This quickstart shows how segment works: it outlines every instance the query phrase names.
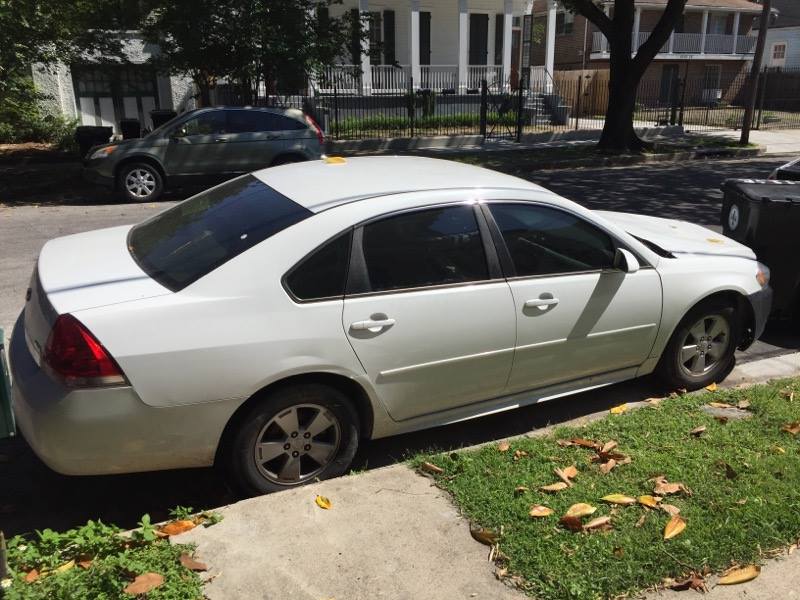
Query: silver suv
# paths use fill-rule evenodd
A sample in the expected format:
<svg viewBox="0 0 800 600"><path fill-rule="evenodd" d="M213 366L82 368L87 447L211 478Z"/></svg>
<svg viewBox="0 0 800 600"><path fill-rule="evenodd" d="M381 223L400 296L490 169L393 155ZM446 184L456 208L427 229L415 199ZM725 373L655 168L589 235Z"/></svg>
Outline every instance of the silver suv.
<svg viewBox="0 0 800 600"><path fill-rule="evenodd" d="M177 187L187 184L211 184L265 167L321 158L324 140L322 130L313 119L299 110L252 107L217 107L194 110L176 117L142 138L120 141L93 147L84 159L83 177L90 182L115 189L129 202L153 201L160 197L166 187Z"/></svg>

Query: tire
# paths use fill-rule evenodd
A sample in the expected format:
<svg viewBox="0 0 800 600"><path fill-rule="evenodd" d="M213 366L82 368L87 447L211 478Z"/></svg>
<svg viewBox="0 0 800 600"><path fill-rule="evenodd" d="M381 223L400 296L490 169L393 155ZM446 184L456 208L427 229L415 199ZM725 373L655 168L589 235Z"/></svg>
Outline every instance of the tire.
<svg viewBox="0 0 800 600"><path fill-rule="evenodd" d="M732 368L735 362L734 354L740 338L740 331L735 308L723 300L712 299L700 303L687 313L676 329L665 348L658 366L658 375L673 389L696 390L724 379Z"/></svg>
<svg viewBox="0 0 800 600"><path fill-rule="evenodd" d="M358 416L348 398L339 390L320 384L300 384L278 389L257 402L238 422L238 426L231 436L226 459L228 474L235 489L244 495L251 496L284 490L316 481L340 476L346 472L357 450L360 436ZM315 429L326 427L315 434L304 429L315 424ZM294 418L299 426L295 429L292 423Z"/></svg>
<svg viewBox="0 0 800 600"><path fill-rule="evenodd" d="M149 163L140 162L126 164L119 170L117 181L118 190L128 202L150 202L158 200L162 195L164 187L163 179L158 169Z"/></svg>
<svg viewBox="0 0 800 600"><path fill-rule="evenodd" d="M305 162L307 159L298 155L283 155L275 158L269 166L271 167L301 162Z"/></svg>

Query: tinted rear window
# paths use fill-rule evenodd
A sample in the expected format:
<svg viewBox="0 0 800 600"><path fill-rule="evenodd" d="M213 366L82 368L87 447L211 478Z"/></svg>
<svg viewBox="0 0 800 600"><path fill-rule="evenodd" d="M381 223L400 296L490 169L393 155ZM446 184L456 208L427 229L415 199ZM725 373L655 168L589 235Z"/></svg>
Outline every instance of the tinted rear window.
<svg viewBox="0 0 800 600"><path fill-rule="evenodd" d="M129 249L133 257L147 274L172 291L179 291L238 255L282 230L310 216L311 212L273 189L251 175L247 175L228 182L193 197L133 228L129 236Z"/></svg>

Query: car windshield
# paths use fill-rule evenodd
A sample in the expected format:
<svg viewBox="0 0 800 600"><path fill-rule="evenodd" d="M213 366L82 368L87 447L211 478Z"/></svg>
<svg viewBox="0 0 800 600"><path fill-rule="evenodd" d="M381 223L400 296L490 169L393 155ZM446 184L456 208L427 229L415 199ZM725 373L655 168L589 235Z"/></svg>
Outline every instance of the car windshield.
<svg viewBox="0 0 800 600"><path fill-rule="evenodd" d="M310 216L310 211L265 184L250 174L235 179L199 194L134 227L129 234L128 244L131 255L148 275L172 291L179 291L238 255L282 230Z"/></svg>

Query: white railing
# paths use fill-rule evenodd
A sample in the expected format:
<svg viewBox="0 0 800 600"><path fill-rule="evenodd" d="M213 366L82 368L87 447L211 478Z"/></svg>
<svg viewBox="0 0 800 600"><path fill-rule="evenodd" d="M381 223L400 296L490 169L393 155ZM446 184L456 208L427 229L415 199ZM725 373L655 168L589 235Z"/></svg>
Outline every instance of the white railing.
<svg viewBox="0 0 800 600"><path fill-rule="evenodd" d="M336 65L338 66L325 67L320 74L315 84L321 93L333 93L334 91L345 94L353 94L360 93L361 89L361 69L360 65Z"/></svg>
<svg viewBox="0 0 800 600"><path fill-rule="evenodd" d="M408 90L410 82L410 69L406 64L399 67L392 65L371 65L371 84L373 92L378 93L385 92L399 93Z"/></svg>
<svg viewBox="0 0 800 600"><path fill-rule="evenodd" d="M754 52L756 38L751 36L739 36L716 34L706 34L705 39L705 54L750 54ZM701 54L703 50L703 37L701 33L674 33L671 47L674 54ZM592 40L592 53L607 53L610 49L602 32L594 32ZM638 50L650 36L651 32L640 32L633 44L633 51ZM670 47L669 38L661 49L660 53L670 53ZM736 47L734 50L734 39L736 39Z"/></svg>
<svg viewBox="0 0 800 600"><path fill-rule="evenodd" d="M467 82L467 89L475 89L481 87L481 81L485 79L490 87L501 82L502 76L502 66L496 65L468 65Z"/></svg>
<svg viewBox="0 0 800 600"><path fill-rule="evenodd" d="M458 70L457 66L451 65L420 65L420 74L421 80L417 86L422 89L428 89L440 92L443 90L454 90L458 88Z"/></svg>

